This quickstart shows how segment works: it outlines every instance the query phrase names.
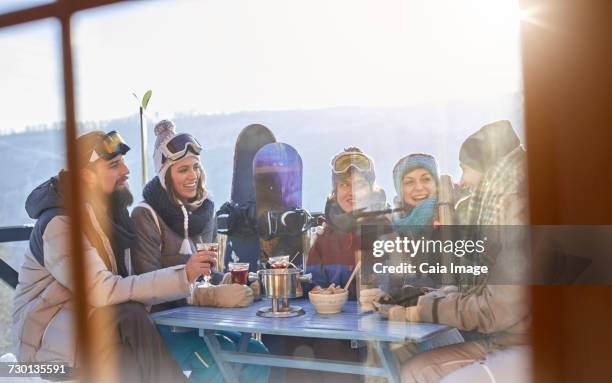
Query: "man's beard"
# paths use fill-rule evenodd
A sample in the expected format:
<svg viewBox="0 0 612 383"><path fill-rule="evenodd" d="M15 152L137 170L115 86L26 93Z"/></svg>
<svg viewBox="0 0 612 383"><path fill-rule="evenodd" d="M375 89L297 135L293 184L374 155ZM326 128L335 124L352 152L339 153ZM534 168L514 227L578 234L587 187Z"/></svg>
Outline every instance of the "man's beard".
<svg viewBox="0 0 612 383"><path fill-rule="evenodd" d="M113 210L118 209L125 209L133 204L133 196L128 186L118 188L111 193L110 198L110 202Z"/></svg>

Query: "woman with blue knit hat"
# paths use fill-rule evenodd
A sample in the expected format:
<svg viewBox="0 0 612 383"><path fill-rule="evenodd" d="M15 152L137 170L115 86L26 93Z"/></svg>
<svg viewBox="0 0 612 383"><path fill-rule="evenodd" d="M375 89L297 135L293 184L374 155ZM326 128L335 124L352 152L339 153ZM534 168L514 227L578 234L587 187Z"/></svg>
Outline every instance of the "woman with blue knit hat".
<svg viewBox="0 0 612 383"><path fill-rule="evenodd" d="M397 195L394 201L395 208L401 210L393 214L392 219L395 228L400 232L411 226L423 226L436 224L437 218L437 193L439 180L438 175L438 167L435 158L429 154L415 153L401 158L394 167L393 172L394 185Z"/></svg>
<svg viewBox="0 0 612 383"><path fill-rule="evenodd" d="M428 154L420 153L415 153L402 157L393 168L393 177L395 189L397 194L394 200L394 211L392 218L394 232L381 238L394 240L399 237L409 237L414 240L425 236L428 240L434 234L433 229L438 223L438 211L437 194L439 181L437 163L434 157ZM418 292L418 290L413 290L411 286L424 287L434 287L440 282L435 279L418 273L407 275L392 275L386 274L379 276L378 281L379 287L361 290L359 299L362 310L366 311L374 309L371 301L378 300L388 294L395 300L406 300L406 297ZM404 262L418 265L422 262L435 262L437 255L429 253L427 259L420 255L406 259L403 254L391 253L385 261L390 265L398 265ZM405 285L411 285L406 290Z"/></svg>
<svg viewBox="0 0 612 383"><path fill-rule="evenodd" d="M520 265L530 254L521 230L505 230L511 225L528 225L528 210L526 184L526 152L509 121L502 120L487 124L466 139L461 147L459 158L463 174L459 185L470 190L470 195L466 201L465 215L460 222L471 225L469 229L480 236L487 235L494 246L488 246L483 256L487 257L491 266L488 274L464 280L457 286L447 286L429 292L419 297L409 306L394 306L383 312L391 321L437 323L453 327L461 331L470 331L471 336L465 342L437 348L418 354L401 365L401 382L476 381L484 375L488 381L528 381L530 354L529 334L531 318L528 289L523 283L504 279L504 283L493 283L492 275L502 273L507 277L514 272L519 272L519 281L526 271ZM491 234L496 235L497 239L491 239Z"/></svg>
<svg viewBox="0 0 612 383"><path fill-rule="evenodd" d="M161 120L154 128L156 139L153 157L157 174L143 189L143 201L131 212L137 239L136 243L132 248L132 259L135 272L139 274L162 268L186 263L193 253L202 252L196 249L196 243L210 243L216 241L216 227L213 203L206 188L206 175L202 167L200 155L203 148L193 135L186 133L177 133L173 121ZM195 331L174 332L167 326L157 326L173 355L185 370L191 370L190 381L222 382L223 378L204 341ZM250 287L237 284L227 283L222 273L213 273L211 286L193 289L191 298L194 304L205 306L228 307L244 307L253 303L253 292ZM263 382L268 380L269 369L265 367L248 365L241 370L241 381ZM234 350L241 334L224 332L217 335L220 345L227 350ZM247 348L249 352L267 353L267 348L260 342L250 339ZM186 301L182 300L152 307L154 311L184 305ZM212 258L211 271L216 259Z"/></svg>

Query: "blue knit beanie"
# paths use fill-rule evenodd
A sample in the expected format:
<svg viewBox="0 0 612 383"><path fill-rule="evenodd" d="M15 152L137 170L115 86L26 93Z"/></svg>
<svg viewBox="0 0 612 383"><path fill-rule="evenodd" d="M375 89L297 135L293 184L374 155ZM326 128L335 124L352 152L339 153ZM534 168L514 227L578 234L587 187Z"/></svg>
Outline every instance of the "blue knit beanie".
<svg viewBox="0 0 612 383"><path fill-rule="evenodd" d="M438 183L438 168L437 163L434 157L430 155L421 153L414 153L401 158L394 167L393 172L394 185L398 196L401 196L401 191L402 179L406 173L418 168L423 168L430 172L437 185Z"/></svg>

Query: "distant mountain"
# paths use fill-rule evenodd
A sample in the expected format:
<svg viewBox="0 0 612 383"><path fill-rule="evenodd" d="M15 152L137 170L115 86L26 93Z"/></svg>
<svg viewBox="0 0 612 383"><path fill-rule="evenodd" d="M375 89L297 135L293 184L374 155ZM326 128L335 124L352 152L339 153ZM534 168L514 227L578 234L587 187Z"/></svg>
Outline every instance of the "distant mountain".
<svg viewBox="0 0 612 383"><path fill-rule="evenodd" d="M358 146L374 158L378 184L385 189L389 200L395 195L391 174L395 162L401 157L412 152L427 152L437 157L442 172L451 174L456 181L459 177L458 154L461 143L470 134L486 123L500 119L509 119L522 137L522 95L514 94L494 98L421 105L398 108L368 108L346 107L312 110L268 111L210 115L177 114L174 119L179 131L193 133L204 146L203 164L207 174L207 183L217 207L229 198L235 139L242 128L252 123L262 123L273 131L279 141L291 144L300 152L304 162L303 198L305 207L312 211L322 211L327 193L331 192L330 159L346 146ZM31 222L24 210L25 199L33 188L56 173L64 166L65 156L63 130L49 129L0 136L0 226L15 225ZM96 129L120 131L133 150L126 156L131 172L131 187L138 201L141 193L140 145L138 116L134 115L126 118L80 124L80 130L85 131ZM148 151L151 158L154 140L153 121L149 121L149 140ZM151 159L148 173L153 176L154 171Z"/></svg>

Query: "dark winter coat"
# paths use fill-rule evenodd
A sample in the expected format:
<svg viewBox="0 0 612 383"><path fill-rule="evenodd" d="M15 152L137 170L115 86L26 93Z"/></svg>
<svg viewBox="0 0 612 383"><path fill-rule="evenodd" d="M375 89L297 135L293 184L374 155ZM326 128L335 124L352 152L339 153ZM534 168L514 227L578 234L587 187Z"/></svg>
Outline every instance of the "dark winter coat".
<svg viewBox="0 0 612 383"><path fill-rule="evenodd" d="M306 269L306 273L312 273L312 284L327 287L333 283L337 286L345 286L356 264L356 253L360 246L359 226L355 224L356 220L347 218L347 214L342 211L334 199L328 199L325 210L326 223L317 236L309 252ZM384 210L387 206L385 193L381 188L373 192L367 211L373 211ZM360 219L358 224L378 224L389 225L389 220L383 216L376 218L371 218L366 222ZM356 293L354 281L349 288L349 299L356 299ZM353 224L346 224L353 221Z"/></svg>
<svg viewBox="0 0 612 383"><path fill-rule="evenodd" d="M135 273L140 274L178 265L184 265L189 258L190 254L178 254L184 238L182 227L183 217L179 207L171 206L166 192L156 178L147 185L144 192L146 204L142 203L133 209L132 218L137 237L137 241L132 250L132 260ZM215 242L217 237L214 213L214 204L210 199L206 199L195 214L191 212L189 216L189 242L192 252L196 251L195 244L199 242ZM184 299L174 302L168 302L154 307L153 311L180 306L186 303ZM213 274L212 283L219 282L223 275ZM196 226L192 224L196 214L198 221ZM192 227L197 227L199 231L192 231ZM162 193L157 190L161 189Z"/></svg>
<svg viewBox="0 0 612 383"><path fill-rule="evenodd" d="M19 282L14 295L12 311L14 342L18 359L22 362L65 362L74 366L76 359L77 341L74 330L74 302L73 298L74 284L72 280L70 266L70 220L61 210L61 195L58 190L56 178L37 187L27 199L26 209L30 217L37 220L19 275ZM189 292L189 285L184 266L178 266L136 276L121 277L118 273L118 266L110 239L102 229L99 220L106 216L96 216L92 206L86 202L84 208L103 247L99 248L85 236L82 256L85 264L85 278L90 314L92 309L132 301L150 305L187 296ZM124 259L129 260L129 248Z"/></svg>

